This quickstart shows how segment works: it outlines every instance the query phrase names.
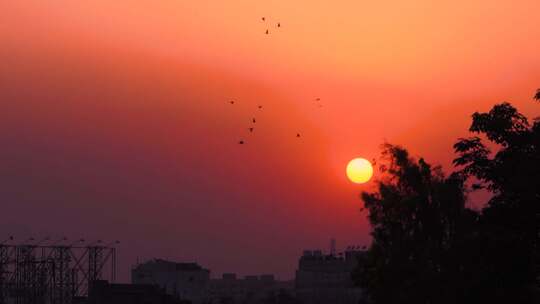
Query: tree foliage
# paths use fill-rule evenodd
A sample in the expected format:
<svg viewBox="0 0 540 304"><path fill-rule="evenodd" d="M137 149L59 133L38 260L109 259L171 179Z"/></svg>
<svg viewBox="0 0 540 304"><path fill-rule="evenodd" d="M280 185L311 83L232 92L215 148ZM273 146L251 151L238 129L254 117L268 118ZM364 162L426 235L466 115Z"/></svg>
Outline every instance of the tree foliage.
<svg viewBox="0 0 540 304"><path fill-rule="evenodd" d="M447 177L439 167L433 167L421 158L416 161L403 147L387 144L383 145L384 178L378 181L376 192L362 192L362 198L369 213L373 242L369 250L367 261L361 264L352 277L366 289L371 301L378 303L465 303L473 302L510 303L532 303L538 271L538 226L540 199L540 120L531 123L509 103L495 105L488 113L473 113L470 130L475 136L458 140L454 147L457 157L454 161L457 171ZM481 212L466 208L467 193L485 187L492 194ZM473 183L472 189L465 186L470 179ZM540 89L534 97L540 102Z"/></svg>
<svg viewBox="0 0 540 304"><path fill-rule="evenodd" d="M386 144L383 148L383 157L389 162L385 170L387 177L378 183L378 191L371 193L362 192L362 198L369 211L369 219L372 226L373 243L369 251L367 261L354 275L356 280L367 289L372 299L377 303L446 303L441 301L441 297L455 297L443 282L448 279L445 275L454 271L456 266L451 263L450 256L465 227L474 223L478 214L465 208L465 200L464 181L461 176L456 174L446 177L439 167L433 167L422 159L416 160L410 157L407 151L402 147Z"/></svg>
<svg viewBox="0 0 540 304"><path fill-rule="evenodd" d="M494 251L485 255L485 262L493 264L487 271L485 281L489 283L493 292L498 295L498 299L512 299L517 293L525 297L534 289L534 284L538 274L538 248L540 209L540 120L535 120L532 124L510 104L504 103L495 106L487 113L473 113L470 131L478 135L474 137L461 139L454 145L458 157L453 161L464 177L476 179L490 191L492 195L482 213L481 221L478 230L486 247L490 247ZM496 146L496 152L490 153L484 140ZM540 101L540 90L536 93L535 98ZM487 139L482 140L479 135Z"/></svg>

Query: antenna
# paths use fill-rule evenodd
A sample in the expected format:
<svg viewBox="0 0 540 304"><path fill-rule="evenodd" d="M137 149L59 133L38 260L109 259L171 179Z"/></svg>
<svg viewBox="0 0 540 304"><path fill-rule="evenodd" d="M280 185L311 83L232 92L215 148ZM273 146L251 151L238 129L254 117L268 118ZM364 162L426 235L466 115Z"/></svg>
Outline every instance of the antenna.
<svg viewBox="0 0 540 304"><path fill-rule="evenodd" d="M330 254L331 256L335 256L336 254L336 240L335 238L331 238L330 243Z"/></svg>

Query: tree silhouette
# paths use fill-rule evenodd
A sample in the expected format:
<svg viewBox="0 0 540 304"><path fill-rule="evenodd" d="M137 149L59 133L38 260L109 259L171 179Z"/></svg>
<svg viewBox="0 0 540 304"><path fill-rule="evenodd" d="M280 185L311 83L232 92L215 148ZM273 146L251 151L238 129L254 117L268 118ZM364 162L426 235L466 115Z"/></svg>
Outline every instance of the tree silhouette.
<svg viewBox="0 0 540 304"><path fill-rule="evenodd" d="M403 147L387 144L383 145L384 177L378 181L376 192L362 192L362 198L369 213L373 241L366 258L353 274L353 279L366 290L370 301L377 303L533 303L538 295L538 249L540 214L540 119L535 119L532 124L510 104L503 103L494 106L488 113L473 113L470 131L478 136L459 139L454 146L457 158L453 161L458 170L446 177L440 168L431 166L422 159L414 160ZM483 188L490 192L489 200L480 213L465 207L467 192ZM540 102L540 89L533 97ZM469 181L473 182L471 189L465 186Z"/></svg>
<svg viewBox="0 0 540 304"><path fill-rule="evenodd" d="M386 161L386 178L378 183L378 191L372 193L362 192L362 198L369 213L373 240L367 259L353 275L354 279L367 289L368 294L375 303L451 303L450 299L455 297L453 287L442 283L448 280L448 273L453 272L455 268L448 257L453 254L453 249L467 227L473 225L478 215L474 212L465 208L465 195L463 179L457 174L446 177L439 167L433 167L422 159L416 160L410 157L407 151L402 147L386 144L383 147L383 157Z"/></svg>
<svg viewBox="0 0 540 304"><path fill-rule="evenodd" d="M510 103L503 103L494 106L488 113L473 113L470 131L480 136L460 139L454 146L457 156L453 163L460 168L459 173L466 178L473 178L479 182L480 187L485 187L492 195L482 213L479 230L479 235L484 245L484 251L491 250L484 254L483 262L485 273L485 281L490 287L492 294L496 295L495 301L509 301L516 303L518 299L524 303L531 301L535 288L535 282L538 275L538 249L540 209L540 122L537 118L531 126L526 117L519 113ZM492 153L483 141L487 141L496 146L496 152ZM538 90L534 98L540 101L540 90Z"/></svg>

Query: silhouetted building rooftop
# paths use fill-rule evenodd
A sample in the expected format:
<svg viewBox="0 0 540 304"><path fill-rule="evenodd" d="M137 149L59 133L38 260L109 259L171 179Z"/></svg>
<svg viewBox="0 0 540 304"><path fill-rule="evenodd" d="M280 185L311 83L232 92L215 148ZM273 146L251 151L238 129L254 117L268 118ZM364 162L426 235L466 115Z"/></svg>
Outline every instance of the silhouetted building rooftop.
<svg viewBox="0 0 540 304"><path fill-rule="evenodd" d="M184 304L191 303L188 301L182 301L172 296L165 293L165 290L156 285L128 284L111 284L106 281L96 281L91 284L87 301L88 304Z"/></svg>
<svg viewBox="0 0 540 304"><path fill-rule="evenodd" d="M323 254L321 250L305 250L299 260L298 267L295 278L295 289L297 298L305 304L324 304L328 303L337 304L356 304L362 298L362 290L354 286L351 275L354 270L365 255L365 251L353 249L349 249L344 252L335 255L331 254Z"/></svg>
<svg viewBox="0 0 540 304"><path fill-rule="evenodd" d="M164 289L167 294L183 299L191 301L195 304L207 302L208 294L208 288L210 277L210 271L202 267L196 263L181 263L158 259L154 259L141 264L136 265L132 270L132 283L137 284L155 284Z"/></svg>

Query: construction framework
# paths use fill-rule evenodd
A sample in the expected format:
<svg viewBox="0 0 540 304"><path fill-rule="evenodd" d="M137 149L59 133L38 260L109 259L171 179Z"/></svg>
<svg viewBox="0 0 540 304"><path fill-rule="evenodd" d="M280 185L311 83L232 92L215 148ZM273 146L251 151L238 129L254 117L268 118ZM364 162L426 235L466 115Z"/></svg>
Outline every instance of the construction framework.
<svg viewBox="0 0 540 304"><path fill-rule="evenodd" d="M110 244L101 246L101 241L83 245L84 240L80 240L73 244L68 245L16 244L18 245L0 243L0 304L71 304L74 298L87 296L89 287L93 281L105 279L114 282L116 277L116 249Z"/></svg>

